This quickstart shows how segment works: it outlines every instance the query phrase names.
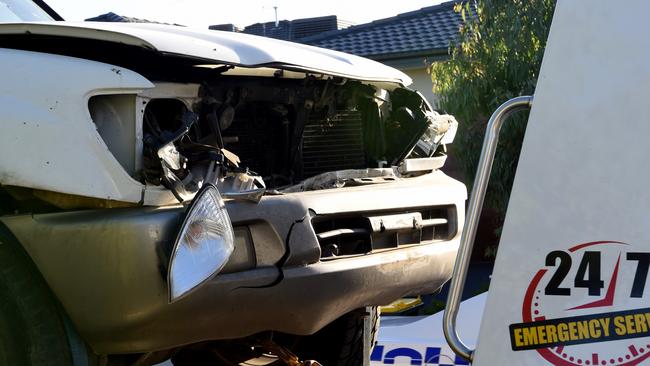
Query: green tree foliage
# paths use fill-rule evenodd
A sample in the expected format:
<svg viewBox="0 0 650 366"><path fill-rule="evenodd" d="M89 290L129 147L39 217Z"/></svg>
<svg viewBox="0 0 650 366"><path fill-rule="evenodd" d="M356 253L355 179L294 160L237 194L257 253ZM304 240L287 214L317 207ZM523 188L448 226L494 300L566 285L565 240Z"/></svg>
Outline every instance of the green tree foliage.
<svg viewBox="0 0 650 366"><path fill-rule="evenodd" d="M459 40L450 46L450 61L431 64L430 69L434 92L440 97L438 108L456 116L459 121L459 133L451 149L451 154L458 158L466 177L466 183L471 187L482 143L487 121L492 113L500 104L513 97L533 94L555 5L555 0L481 0L459 3L455 8L463 17ZM503 127L485 204L503 214L506 208L523 136L526 117L523 112L507 121Z"/></svg>

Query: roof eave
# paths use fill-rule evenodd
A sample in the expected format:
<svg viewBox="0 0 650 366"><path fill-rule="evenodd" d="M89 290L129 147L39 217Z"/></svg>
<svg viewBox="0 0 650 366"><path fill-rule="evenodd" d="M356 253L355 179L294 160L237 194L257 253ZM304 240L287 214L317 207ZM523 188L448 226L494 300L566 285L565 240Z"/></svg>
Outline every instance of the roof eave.
<svg viewBox="0 0 650 366"><path fill-rule="evenodd" d="M401 70L419 68L427 66L427 64L437 61L443 61L449 59L449 53L448 48L440 48L436 49L423 50L386 54L362 55L362 56Z"/></svg>

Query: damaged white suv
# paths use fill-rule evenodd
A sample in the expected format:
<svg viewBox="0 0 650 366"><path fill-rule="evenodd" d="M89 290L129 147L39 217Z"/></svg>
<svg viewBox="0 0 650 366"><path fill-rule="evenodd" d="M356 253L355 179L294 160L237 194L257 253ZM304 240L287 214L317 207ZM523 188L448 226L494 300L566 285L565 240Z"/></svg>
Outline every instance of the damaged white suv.
<svg viewBox="0 0 650 366"><path fill-rule="evenodd" d="M361 365L364 318L376 319L376 307L406 295L436 292L450 276L464 219L465 186L440 172L457 125L452 117L435 113L420 94L407 88L410 78L395 69L352 55L250 35L150 24L65 23L45 4L23 0L0 0L0 95L0 365L152 365L170 358L175 365L301 364L304 359L327 365Z"/></svg>

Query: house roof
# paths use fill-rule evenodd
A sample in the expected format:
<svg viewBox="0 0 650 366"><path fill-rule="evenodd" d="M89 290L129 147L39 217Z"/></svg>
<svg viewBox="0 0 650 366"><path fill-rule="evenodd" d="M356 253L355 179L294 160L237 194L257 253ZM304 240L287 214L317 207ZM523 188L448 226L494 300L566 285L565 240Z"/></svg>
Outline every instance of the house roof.
<svg viewBox="0 0 650 366"><path fill-rule="evenodd" d="M301 39L300 42L320 47L332 49L380 60L407 58L417 56L442 56L446 57L450 41L457 39L459 28L462 22L461 15L454 11L454 0L437 5L432 6L340 30L331 31L307 38Z"/></svg>
<svg viewBox="0 0 650 366"><path fill-rule="evenodd" d="M127 17L116 14L112 12L107 12L109 13L102 14L91 18L85 19L86 21L109 22L115 22L138 23L145 23L166 24L170 23L165 23L147 20L148 19L143 19L131 17ZM180 25L178 24L172 24L175 25Z"/></svg>
<svg viewBox="0 0 650 366"><path fill-rule="evenodd" d="M335 30L342 29L351 26L351 22L339 19L336 15L324 16L291 20L281 20L277 22L273 22L257 23L249 25L242 29L235 27L231 24L221 24L210 26L209 29L218 30L222 30L238 32L297 42L301 42L301 39Z"/></svg>

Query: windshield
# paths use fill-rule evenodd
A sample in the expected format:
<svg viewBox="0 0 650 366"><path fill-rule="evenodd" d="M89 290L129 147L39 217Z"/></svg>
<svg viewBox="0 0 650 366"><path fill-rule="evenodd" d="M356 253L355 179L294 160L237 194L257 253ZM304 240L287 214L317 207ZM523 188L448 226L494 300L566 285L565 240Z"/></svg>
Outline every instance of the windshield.
<svg viewBox="0 0 650 366"><path fill-rule="evenodd" d="M35 21L50 21L54 20L42 9L33 2L29 0L0 0L0 22L12 22Z"/></svg>

